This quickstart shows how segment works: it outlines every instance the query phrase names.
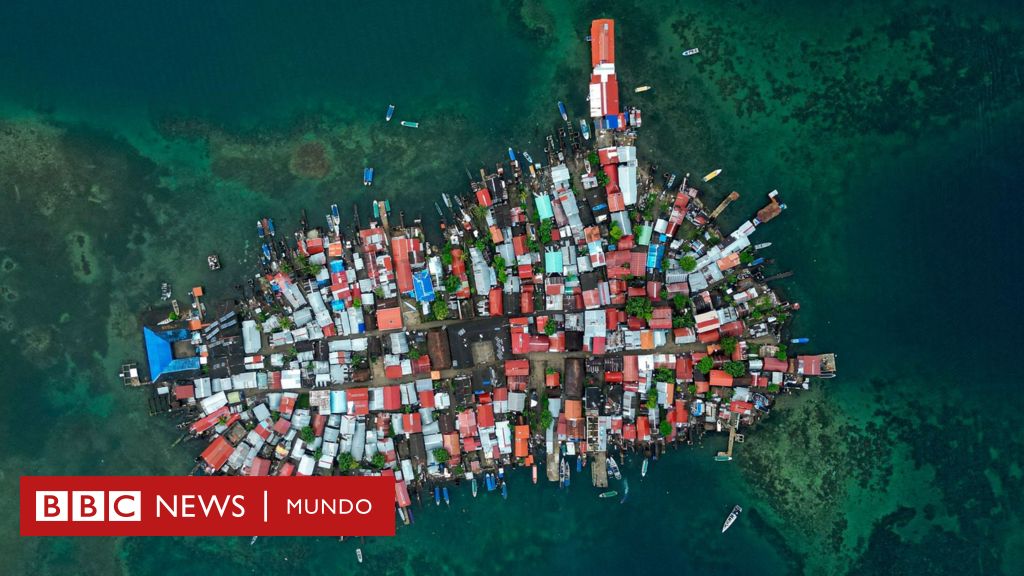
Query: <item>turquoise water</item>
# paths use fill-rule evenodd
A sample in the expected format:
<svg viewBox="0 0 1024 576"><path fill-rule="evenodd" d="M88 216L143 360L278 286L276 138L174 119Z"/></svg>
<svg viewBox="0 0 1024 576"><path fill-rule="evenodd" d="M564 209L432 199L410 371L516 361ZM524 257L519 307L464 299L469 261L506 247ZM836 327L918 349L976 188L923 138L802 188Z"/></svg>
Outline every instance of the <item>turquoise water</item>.
<svg viewBox="0 0 1024 576"><path fill-rule="evenodd" d="M524 3L397 3L385 9L319 1L281 9L276 3L142 5L58 2L0 7L0 196L0 383L10 409L0 424L5 456L0 461L0 572L18 574L371 571L416 573L658 571L699 574L726 569L759 574L1015 574L1022 565L1022 442L1014 394L1020 379L1002 353L1024 346L1013 320L1022 317L1013 249L1020 243L1022 17L1011 3L972 3L969 9L913 2L829 3ZM594 489L576 484L569 493L513 478L509 500L457 492L451 509L416 508L416 525L365 545L366 563L357 568L353 543L327 539L153 539L20 539L16 535L16 478L22 474L183 474L201 446L178 445L171 421L146 415L144 392L123 390L114 376L121 359L140 356L137 314L158 301L160 281L171 279L179 297L195 282L222 296L253 269L253 219L271 213L282 230L296 225L301 208L319 215L329 203L370 205L360 179L363 165L376 166L374 193L429 219L439 193L464 190L465 173L500 160L509 144L540 156L543 136L558 122L555 100L585 111L588 22L602 16L617 18L617 60L624 98L645 110L640 150L667 172L725 171L706 191L712 203L734 189L743 195L722 217L729 226L744 221L777 187L790 208L762 233L778 269L796 271L782 286L803 305L796 328L817 350L838 352L841 377L798 398L788 398L727 466L710 461L718 439L699 449L669 452L641 482L636 461L629 465L630 499L625 505L599 500ZM423 128L408 131L381 121L388 102ZM716 532L735 502L748 511L724 539ZM204 256L216 249L226 266L218 275L206 271ZM699 45L702 56L683 60L680 50ZM655 88L635 97L631 88L642 83Z"/></svg>

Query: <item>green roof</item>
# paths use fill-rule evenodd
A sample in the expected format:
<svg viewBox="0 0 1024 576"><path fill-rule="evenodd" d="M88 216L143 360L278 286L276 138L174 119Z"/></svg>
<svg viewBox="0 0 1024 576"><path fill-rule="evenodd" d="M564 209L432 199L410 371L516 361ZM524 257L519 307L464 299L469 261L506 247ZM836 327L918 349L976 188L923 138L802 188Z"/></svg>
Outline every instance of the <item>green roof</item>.
<svg viewBox="0 0 1024 576"><path fill-rule="evenodd" d="M540 219L543 220L553 218L553 211L549 195L535 196L535 202Z"/></svg>
<svg viewBox="0 0 1024 576"><path fill-rule="evenodd" d="M650 244L652 233L652 227L648 225L642 225L638 227L636 233L636 241L637 245L645 246Z"/></svg>
<svg viewBox="0 0 1024 576"><path fill-rule="evenodd" d="M549 274L561 274L563 270L563 260L561 251L551 251L545 253L545 272Z"/></svg>

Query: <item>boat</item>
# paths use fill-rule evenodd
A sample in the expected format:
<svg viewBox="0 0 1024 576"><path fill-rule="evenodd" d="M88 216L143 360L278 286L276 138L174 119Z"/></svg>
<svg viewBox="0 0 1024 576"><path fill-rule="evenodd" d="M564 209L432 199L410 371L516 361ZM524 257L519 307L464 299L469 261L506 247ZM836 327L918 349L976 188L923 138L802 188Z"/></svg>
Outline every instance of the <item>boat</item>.
<svg viewBox="0 0 1024 576"><path fill-rule="evenodd" d="M642 464L641 475L643 478L647 475L649 464L649 459L645 458Z"/></svg>
<svg viewBox="0 0 1024 576"><path fill-rule="evenodd" d="M208 266L211 271L219 270L221 267L218 254L209 254L208 257Z"/></svg>
<svg viewBox="0 0 1024 576"><path fill-rule="evenodd" d="M718 176L722 171L722 169L716 169L703 177L703 182L708 182L712 180Z"/></svg>
<svg viewBox="0 0 1024 576"><path fill-rule="evenodd" d="M364 186L371 186L373 182L374 170L372 167L364 168L364 176L363 180Z"/></svg>
<svg viewBox="0 0 1024 576"><path fill-rule="evenodd" d="M797 338L794 338L790 340L791 345L792 344L804 344L809 343L809 338L805 337L801 337Z"/></svg>
<svg viewBox="0 0 1024 576"><path fill-rule="evenodd" d="M695 55L699 53L699 48L693 48L687 50L683 52L682 53L683 56L690 56Z"/></svg>
<svg viewBox="0 0 1024 576"><path fill-rule="evenodd" d="M395 110L395 105L391 104L389 104L386 114L386 121L389 122L391 121Z"/></svg>
<svg viewBox="0 0 1024 576"><path fill-rule="evenodd" d="M608 457L606 462L608 470L616 480L623 479L619 468L613 457Z"/></svg>
<svg viewBox="0 0 1024 576"><path fill-rule="evenodd" d="M558 101L558 108L560 113L563 120L564 121L568 121L568 115L565 107L563 102L562 101Z"/></svg>
<svg viewBox="0 0 1024 576"><path fill-rule="evenodd" d="M727 462L732 460L732 457L728 455L724 454L720 454L715 456L714 460L718 462Z"/></svg>
<svg viewBox="0 0 1024 576"><path fill-rule="evenodd" d="M508 154L511 162L516 162L517 160L516 156L512 147L508 147Z"/></svg>
<svg viewBox="0 0 1024 576"><path fill-rule="evenodd" d="M504 471L503 467L499 467L498 470L498 479L504 480Z"/></svg>
<svg viewBox="0 0 1024 576"><path fill-rule="evenodd" d="M625 503L628 498L629 492L629 488L628 479L624 479L623 483L624 489L624 493L622 499L620 500L620 504L621 504Z"/></svg>
<svg viewBox="0 0 1024 576"><path fill-rule="evenodd" d="M478 494L478 483L476 478L475 477L471 479L471 487L472 495L475 499L476 498Z"/></svg>
<svg viewBox="0 0 1024 576"><path fill-rule="evenodd" d="M434 488L434 492L435 504L438 505L440 504L441 495L440 494L440 487L436 486Z"/></svg>
<svg viewBox="0 0 1024 576"><path fill-rule="evenodd" d="M507 499L508 494L507 489L507 483L502 481L501 486L501 494L503 499Z"/></svg>
<svg viewBox="0 0 1024 576"><path fill-rule="evenodd" d="M527 151L523 151L522 154L528 163L532 165L533 164L533 160L529 153Z"/></svg>
<svg viewBox="0 0 1024 576"><path fill-rule="evenodd" d="M376 201L372 203L372 210L374 219L380 218L379 217L379 208L378 201L377 203Z"/></svg>
<svg viewBox="0 0 1024 576"><path fill-rule="evenodd" d="M262 220L258 220L257 223L257 227L258 237L262 239L265 235L265 231L262 222Z"/></svg>
<svg viewBox="0 0 1024 576"><path fill-rule="evenodd" d="M450 506L449 492L447 486L444 486L442 489L443 498L446 504L446 505Z"/></svg>
<svg viewBox="0 0 1024 576"><path fill-rule="evenodd" d="M581 457L577 457L576 462L576 472L578 473L582 472L582 459Z"/></svg>
<svg viewBox="0 0 1024 576"><path fill-rule="evenodd" d="M250 542L250 546L254 545L258 538L258 536L253 536Z"/></svg>
<svg viewBox="0 0 1024 576"><path fill-rule="evenodd" d="M442 197L447 208L451 209L452 207L452 203L450 198L447 193L442 193Z"/></svg>
<svg viewBox="0 0 1024 576"><path fill-rule="evenodd" d="M442 210L440 206L437 202L434 202L435 207L437 212L440 217L442 217L444 216Z"/></svg>
<svg viewBox="0 0 1024 576"><path fill-rule="evenodd" d="M340 212L337 204L331 204L331 213L332 217L336 225L340 220Z"/></svg>
<svg viewBox="0 0 1024 576"><path fill-rule="evenodd" d="M272 259L272 254L270 246L267 243L263 243L261 248L262 250L263 257L268 261Z"/></svg>
<svg viewBox="0 0 1024 576"><path fill-rule="evenodd" d="M538 480L538 468L536 464L535 463L532 467L532 480L534 484L537 484Z"/></svg>
<svg viewBox="0 0 1024 576"><path fill-rule="evenodd" d="M276 236L276 232L272 217L266 219L266 224L268 233L272 236Z"/></svg>
<svg viewBox="0 0 1024 576"><path fill-rule="evenodd" d="M559 468L559 487L566 487L568 484L567 478L568 470L567 462L563 459L560 463Z"/></svg>
<svg viewBox="0 0 1024 576"><path fill-rule="evenodd" d="M400 124L405 127L414 128L419 128L419 122L409 121L401 121Z"/></svg>
<svg viewBox="0 0 1024 576"><path fill-rule="evenodd" d="M754 246L755 250L759 250L767 248L771 246L772 246L772 242L765 242L763 243L759 243Z"/></svg>
<svg viewBox="0 0 1024 576"><path fill-rule="evenodd" d="M357 560L359 563L363 563L363 556L361 548L357 548L356 550L356 554Z"/></svg>
<svg viewBox="0 0 1024 576"><path fill-rule="evenodd" d="M670 190L672 189L677 178L677 175L674 173L672 173L669 178L666 185L666 190Z"/></svg>
<svg viewBox="0 0 1024 576"><path fill-rule="evenodd" d="M648 91L652 88L648 85L644 85L636 88L635 88L634 92L636 93L640 93Z"/></svg>
<svg viewBox="0 0 1024 576"><path fill-rule="evenodd" d="M599 494L599 498L605 499L606 498L612 498L618 495L618 491L612 490L610 491L603 492Z"/></svg>
<svg viewBox="0 0 1024 576"><path fill-rule="evenodd" d="M589 124L586 119L580 119L580 123L581 131L582 135L585 140L589 140L590 136Z"/></svg>
<svg viewBox="0 0 1024 576"><path fill-rule="evenodd" d="M391 213L390 203L390 199L385 199L384 202L384 207L385 213Z"/></svg>
<svg viewBox="0 0 1024 576"><path fill-rule="evenodd" d="M488 492L496 490L496 483L494 475L491 473L487 473L485 477L486 488Z"/></svg>
<svg viewBox="0 0 1024 576"><path fill-rule="evenodd" d="M735 505L731 512L727 517L723 525L722 529L722 533L726 532L733 524L737 519L740 513L742 512L742 509L739 505Z"/></svg>

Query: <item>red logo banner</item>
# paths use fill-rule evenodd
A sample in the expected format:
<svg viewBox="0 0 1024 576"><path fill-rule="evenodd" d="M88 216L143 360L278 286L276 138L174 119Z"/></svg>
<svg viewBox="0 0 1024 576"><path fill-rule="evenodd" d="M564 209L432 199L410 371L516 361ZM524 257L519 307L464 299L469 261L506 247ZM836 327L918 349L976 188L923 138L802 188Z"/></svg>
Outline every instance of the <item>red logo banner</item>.
<svg viewBox="0 0 1024 576"><path fill-rule="evenodd" d="M20 478L20 532L22 536L393 536L395 532L395 483L393 477L371 477L190 477L39 477Z"/></svg>

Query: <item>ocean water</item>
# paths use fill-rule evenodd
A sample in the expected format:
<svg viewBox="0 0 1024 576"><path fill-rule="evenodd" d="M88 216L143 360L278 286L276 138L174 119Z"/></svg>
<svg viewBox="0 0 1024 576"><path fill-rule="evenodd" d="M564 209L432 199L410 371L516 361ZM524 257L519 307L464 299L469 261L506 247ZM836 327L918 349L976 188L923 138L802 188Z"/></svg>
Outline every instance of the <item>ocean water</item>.
<svg viewBox="0 0 1024 576"><path fill-rule="evenodd" d="M1024 344L1014 322L1022 316L1014 251L1021 239L1024 124L1021 120L1022 17L1015 3L835 2L595 2L393 3L383 7L317 1L284 8L273 2L140 4L44 2L0 6L0 381L9 411L0 422L0 573L20 574L320 573L364 570L382 573L668 571L702 574L725 569L758 574L1018 574L1023 566L1022 439L1013 353ZM782 403L726 465L710 459L723 440L666 454L641 481L636 460L627 465L631 499L624 505L597 499L597 490L577 482L568 492L513 476L508 500L458 489L450 509L426 503L397 538L364 542L366 564L355 564L354 543L327 538L224 538L24 539L17 537L17 476L24 474L184 474L202 446L179 443L172 421L147 415L144 392L122 389L115 375L121 359L141 356L138 314L159 302L159 282L171 279L179 296L196 283L221 296L254 270L253 219L271 214L283 231L297 224L302 208L317 216L332 202L367 210L371 197L360 184L362 166L377 168L373 196L430 220L439 193L465 190L465 172L500 161L509 145L540 155L544 135L558 123L556 100L585 112L588 22L597 16L617 19L617 63L624 102L643 107L640 151L663 171L698 176L718 167L725 171L705 192L712 203L735 189L742 197L722 217L727 225L740 224L778 188L789 210L758 233L778 269L796 272L780 285L802 306L796 328L815 351L838 351L841 377ZM388 102L423 128L408 131L382 120ZM725 538L717 533L723 517L738 502L748 511ZM206 271L204 256L219 251L225 266L219 274ZM700 57L680 57L689 47L701 47Z"/></svg>

